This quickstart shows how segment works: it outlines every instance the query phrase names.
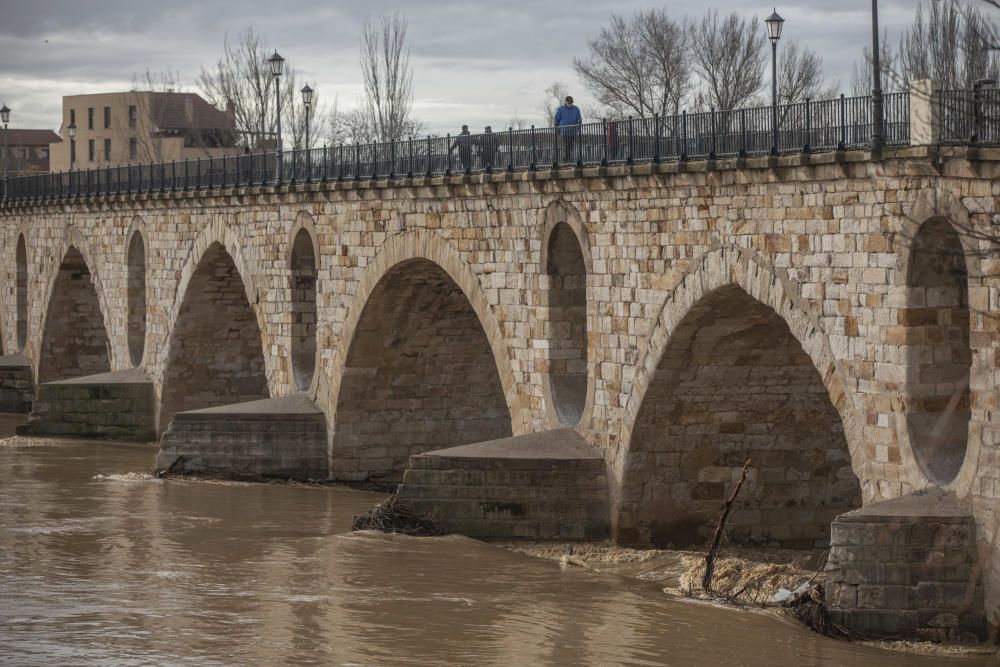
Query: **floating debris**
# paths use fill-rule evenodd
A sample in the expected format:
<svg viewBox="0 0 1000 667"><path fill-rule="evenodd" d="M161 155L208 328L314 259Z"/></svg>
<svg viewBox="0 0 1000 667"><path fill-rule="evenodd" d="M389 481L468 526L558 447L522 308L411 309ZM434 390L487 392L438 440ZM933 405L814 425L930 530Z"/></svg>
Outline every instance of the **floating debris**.
<svg viewBox="0 0 1000 667"><path fill-rule="evenodd" d="M352 530L374 530L387 533L395 533L416 536L437 536L447 534L446 530L433 520L417 513L405 504L398 501L394 493L378 504L370 511L361 515L354 515L352 523Z"/></svg>

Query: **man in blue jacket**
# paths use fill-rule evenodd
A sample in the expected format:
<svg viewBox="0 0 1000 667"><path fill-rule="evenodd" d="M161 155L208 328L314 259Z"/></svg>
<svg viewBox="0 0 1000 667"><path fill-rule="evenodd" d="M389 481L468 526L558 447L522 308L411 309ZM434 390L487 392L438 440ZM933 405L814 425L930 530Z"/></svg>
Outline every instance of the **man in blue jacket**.
<svg viewBox="0 0 1000 667"><path fill-rule="evenodd" d="M560 128L559 132L562 137L563 149L563 163L573 163L573 151L576 138L579 132L579 127L582 122L582 115L578 107L574 106L572 96L565 97L565 104L558 109L555 115L554 121L556 126Z"/></svg>

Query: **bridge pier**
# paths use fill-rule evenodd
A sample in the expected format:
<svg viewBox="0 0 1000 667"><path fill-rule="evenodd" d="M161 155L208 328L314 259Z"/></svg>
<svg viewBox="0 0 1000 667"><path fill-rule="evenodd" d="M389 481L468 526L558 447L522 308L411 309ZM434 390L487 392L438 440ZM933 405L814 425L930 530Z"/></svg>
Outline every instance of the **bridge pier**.
<svg viewBox="0 0 1000 667"><path fill-rule="evenodd" d="M16 431L18 435L69 437L116 440L135 442L149 442L155 440L155 400L153 384L141 369L125 370L39 384L28 422L19 426Z"/></svg>
<svg viewBox="0 0 1000 667"><path fill-rule="evenodd" d="M23 353L18 353L0 356L0 413L30 413L35 393L35 388L32 369Z"/></svg>
<svg viewBox="0 0 1000 667"><path fill-rule="evenodd" d="M473 537L578 540L607 538L609 529L609 499L604 457L572 429L561 429L449 448L412 456L397 497L418 512L434 519L452 531Z"/></svg>
<svg viewBox="0 0 1000 667"><path fill-rule="evenodd" d="M834 621L865 636L909 638L938 641L985 640L987 633L982 575L976 548L976 524L971 513L960 506L950 494L935 490L901 497L866 506L840 516L833 522L827 596Z"/></svg>
<svg viewBox="0 0 1000 667"><path fill-rule="evenodd" d="M161 439L155 467L157 473L221 474L227 476L253 476L307 480L321 480L327 477L327 444L325 417L307 395L301 393L288 396L247 402L177 413Z"/></svg>

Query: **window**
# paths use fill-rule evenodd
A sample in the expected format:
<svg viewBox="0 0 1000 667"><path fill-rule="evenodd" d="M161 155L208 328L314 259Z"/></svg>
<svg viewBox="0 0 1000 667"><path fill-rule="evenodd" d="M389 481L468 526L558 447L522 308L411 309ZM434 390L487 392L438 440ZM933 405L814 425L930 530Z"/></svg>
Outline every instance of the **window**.
<svg viewBox="0 0 1000 667"><path fill-rule="evenodd" d="M111 139L104 139L104 161L111 161Z"/></svg>
<svg viewBox="0 0 1000 667"><path fill-rule="evenodd" d="M135 128L137 123L137 109L135 105L129 105L129 128Z"/></svg>
<svg viewBox="0 0 1000 667"><path fill-rule="evenodd" d="M104 107L104 128L108 130L111 126L111 107Z"/></svg>
<svg viewBox="0 0 1000 667"><path fill-rule="evenodd" d="M93 130L94 128L94 108L88 108L88 129Z"/></svg>
<svg viewBox="0 0 1000 667"><path fill-rule="evenodd" d="M75 125L75 109L71 109L70 112L70 123L71 125Z"/></svg>
<svg viewBox="0 0 1000 667"><path fill-rule="evenodd" d="M88 160L92 162L95 160L95 140L91 138L88 142Z"/></svg>
<svg viewBox="0 0 1000 667"><path fill-rule="evenodd" d="M129 159L133 160L137 159L137 139L134 137L129 139Z"/></svg>

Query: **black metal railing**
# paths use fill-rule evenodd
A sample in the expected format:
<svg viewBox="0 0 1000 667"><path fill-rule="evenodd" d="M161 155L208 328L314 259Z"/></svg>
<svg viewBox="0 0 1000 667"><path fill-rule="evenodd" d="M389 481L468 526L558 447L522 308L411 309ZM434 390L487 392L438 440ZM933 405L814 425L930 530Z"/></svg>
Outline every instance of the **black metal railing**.
<svg viewBox="0 0 1000 667"><path fill-rule="evenodd" d="M15 200L211 189L276 184L277 160L282 159L282 183L401 178L595 165L626 164L832 150L868 146L872 132L870 97L843 97L778 106L778 133L773 132L772 107L764 107L609 120L575 126L510 129L487 133L418 138L386 143L354 144L284 152L213 157L177 162L116 166L9 178L5 198ZM909 93L885 94L885 137L888 145L908 145L910 134ZM981 137L998 135L994 115L992 125L984 125ZM954 121L956 128L969 121L963 116Z"/></svg>
<svg viewBox="0 0 1000 667"><path fill-rule="evenodd" d="M944 143L969 144L1000 144L1000 88L977 88L975 89L943 89L936 92L939 133L939 140Z"/></svg>

